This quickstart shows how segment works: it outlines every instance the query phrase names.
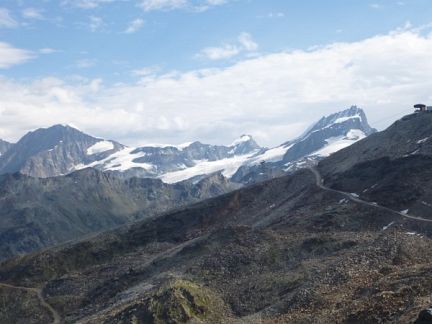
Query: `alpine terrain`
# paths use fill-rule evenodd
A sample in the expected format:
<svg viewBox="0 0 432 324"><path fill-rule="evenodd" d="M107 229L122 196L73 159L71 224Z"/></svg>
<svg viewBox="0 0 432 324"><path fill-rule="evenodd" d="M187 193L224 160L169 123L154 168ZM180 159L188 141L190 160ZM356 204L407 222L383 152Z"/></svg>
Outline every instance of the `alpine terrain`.
<svg viewBox="0 0 432 324"><path fill-rule="evenodd" d="M321 119L299 138L271 149L260 147L251 136L245 134L228 146L203 144L199 142L188 143L181 145L165 145L137 147L128 147L111 140L100 139L88 135L68 125L57 125L28 133L11 148L0 157L0 174L19 172L30 176L43 178L64 175L85 168L91 167L124 178L140 177L145 178L157 178L166 183L174 183L190 179L198 179L215 173L219 173L237 183L244 184L260 181L295 170L299 167L314 164L321 159L375 132L369 125L362 109L355 106L348 109Z"/></svg>
<svg viewBox="0 0 432 324"><path fill-rule="evenodd" d="M298 167L312 165L325 156L366 136L372 132L361 109L352 108L322 119L304 135L291 143L272 149L260 148L250 136L244 135L229 146L215 146L196 142L180 146L130 148L116 142L92 137L70 126L58 125L30 132L0 156L1 173L0 178L0 259L27 253L68 241L78 239L95 233L156 215L160 213L232 191L243 185L264 180L292 172Z"/></svg>
<svg viewBox="0 0 432 324"><path fill-rule="evenodd" d="M14 321L30 323L62 322L70 323L424 323L430 313L432 238L431 198L432 181L432 114L426 112L409 115L397 121L385 131L373 134L321 160L319 163L267 181L263 181L217 197L161 214L76 242L70 242L54 248L6 260L0 266L1 291L3 303L1 317L3 322ZM297 155L283 154L287 164ZM324 123L317 130L327 132Z"/></svg>

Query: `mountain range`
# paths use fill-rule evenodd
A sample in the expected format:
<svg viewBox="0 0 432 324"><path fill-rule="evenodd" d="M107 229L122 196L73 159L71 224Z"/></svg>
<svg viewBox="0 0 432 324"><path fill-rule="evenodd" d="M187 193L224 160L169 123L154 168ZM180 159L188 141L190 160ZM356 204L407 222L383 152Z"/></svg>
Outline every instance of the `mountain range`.
<svg viewBox="0 0 432 324"><path fill-rule="evenodd" d="M219 172L234 182L247 184L285 173L315 162L342 148L347 146L375 132L368 124L364 111L354 106L348 109L321 119L300 137L271 149L260 147L251 136L245 134L228 146L203 144L196 142L179 145L149 145L141 147L128 147L115 141L102 139L90 136L68 125L58 125L29 132L13 146L0 141L0 174L19 172L26 175L43 178L65 175L78 170L90 167L125 178L137 177L148 178L158 178L167 183L174 183L195 178L200 178Z"/></svg>
<svg viewBox="0 0 432 324"><path fill-rule="evenodd" d="M292 172L298 167L314 164L325 156L374 132L367 123L366 117L361 109L353 107L339 113L323 118L299 138L272 149L262 148L249 135L244 135L228 146L209 145L196 142L178 146L150 146L131 148L114 141L92 137L68 125L58 125L29 132L15 144L4 144L5 150L0 157L0 259L6 259L15 255L27 253L145 218L173 209L226 193L248 184L261 181Z"/></svg>
<svg viewBox="0 0 432 324"><path fill-rule="evenodd" d="M430 307L432 240L431 195L432 189L432 113L417 113L402 118L384 131L367 136L319 161L276 178L256 183L225 194L174 210L144 218L140 221L93 236L52 248L3 261L0 265L0 291L3 306L0 318L5 323L12 320L29 323L63 322L69 323L354 323L426 323ZM298 158L288 150L280 160L271 161L286 166ZM333 134L333 143L347 141L350 136ZM82 170L96 173L114 181L120 181L115 176L97 171ZM304 135L292 143L302 143L312 135ZM316 147L300 144L313 152L317 152ZM327 132L325 124L315 130ZM137 211L137 220L146 210Z"/></svg>

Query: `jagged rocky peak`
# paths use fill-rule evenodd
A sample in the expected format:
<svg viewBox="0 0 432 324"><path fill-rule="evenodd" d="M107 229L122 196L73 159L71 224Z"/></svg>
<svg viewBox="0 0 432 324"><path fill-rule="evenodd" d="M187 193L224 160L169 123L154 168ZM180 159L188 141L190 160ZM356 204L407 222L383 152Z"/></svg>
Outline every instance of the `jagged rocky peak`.
<svg viewBox="0 0 432 324"><path fill-rule="evenodd" d="M371 127L368 123L366 115L362 109L354 105L347 109L322 118L304 135L306 136L311 133L320 130L332 127L332 128L345 129L358 129L362 131L367 135L373 134L376 130Z"/></svg>
<svg viewBox="0 0 432 324"><path fill-rule="evenodd" d="M29 132L23 137L0 157L0 174L8 173L21 172L28 175L38 177L48 177L66 174L73 170L76 165L81 164L87 164L97 159L101 158L122 148L123 146L115 142L102 140L88 135L69 125L64 125L58 124L47 128L42 128Z"/></svg>
<svg viewBox="0 0 432 324"><path fill-rule="evenodd" d="M292 142L292 145L285 155L284 160L287 164L298 160L304 157L312 156L316 156L320 158L325 157L343 148L348 146L361 139L377 131L368 124L366 116L363 110L355 105L350 108L330 115L322 118L309 129L306 133L296 140Z"/></svg>
<svg viewBox="0 0 432 324"><path fill-rule="evenodd" d="M241 155L250 153L261 148L256 142L251 135L243 135L236 139L230 146L234 154L237 155Z"/></svg>

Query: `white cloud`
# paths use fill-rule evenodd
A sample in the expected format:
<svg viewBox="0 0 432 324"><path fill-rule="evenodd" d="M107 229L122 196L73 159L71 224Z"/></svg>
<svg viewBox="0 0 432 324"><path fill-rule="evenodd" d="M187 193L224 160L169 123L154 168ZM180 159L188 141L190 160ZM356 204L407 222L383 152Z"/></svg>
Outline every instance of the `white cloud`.
<svg viewBox="0 0 432 324"><path fill-rule="evenodd" d="M247 33L243 33L239 35L238 40L239 42L246 51L255 51L258 49L258 45L253 39L251 35Z"/></svg>
<svg viewBox="0 0 432 324"><path fill-rule="evenodd" d="M204 11L212 7L222 5L228 3L228 0L140 0L139 6L145 11L163 10L188 9L198 11Z"/></svg>
<svg viewBox="0 0 432 324"><path fill-rule="evenodd" d="M240 50L237 46L233 45L227 44L220 47L208 47L203 49L198 56L207 58L211 60L218 60L230 58L235 56L239 54Z"/></svg>
<svg viewBox="0 0 432 324"><path fill-rule="evenodd" d="M125 31L125 33L134 33L141 29L143 26L145 22L143 19L139 18L130 22L128 26Z"/></svg>
<svg viewBox="0 0 432 324"><path fill-rule="evenodd" d="M84 80L77 84L69 84L57 79L48 78L28 83L22 83L0 78L0 137L16 141L27 130L58 123L71 123L88 132L102 137L118 139L126 144L135 144L152 142L179 143L194 140L215 143L229 143L239 135L245 133L254 135L261 144L270 146L281 143L297 135L311 123L326 114L357 104L365 109L373 126L384 127L396 118L412 111L411 105L418 102L432 103L431 87L432 61L429 56L432 51L432 37L413 30L400 30L351 43L336 43L306 51L300 50L271 54L239 62L227 68L172 73L158 76L144 73L144 77L136 83L109 86L98 80ZM374 121L382 122L374 125Z"/></svg>
<svg viewBox="0 0 432 324"><path fill-rule="evenodd" d="M99 7L103 5L118 2L128 2L132 3L136 2L139 7L146 11L152 11L159 10L166 11L178 9L186 9L199 12L208 10L212 7L219 6L226 4L231 0L137 0L133 1L129 0L62 0L62 5L83 9L94 9Z"/></svg>
<svg viewBox="0 0 432 324"><path fill-rule="evenodd" d="M96 60L92 59L79 59L81 60L77 60L75 65L77 68L84 69L92 67L96 65Z"/></svg>
<svg viewBox="0 0 432 324"><path fill-rule="evenodd" d="M40 20L44 19L43 15L43 11L39 9L33 8L26 8L22 10L22 16L25 18L32 19L36 19Z"/></svg>
<svg viewBox="0 0 432 324"><path fill-rule="evenodd" d="M22 49L16 48L9 44L4 42L0 42L0 69L3 69L11 67L15 65L21 64L26 62L31 59L34 58L34 54L30 51Z"/></svg>
<svg viewBox="0 0 432 324"><path fill-rule="evenodd" d="M208 47L201 50L197 55L197 57L206 58L212 60L219 60L231 58L238 55L244 51L249 52L254 52L258 49L258 45L253 39L251 35L247 33L241 33L238 37L236 43L230 44L224 44L218 47Z"/></svg>
<svg viewBox="0 0 432 324"><path fill-rule="evenodd" d="M140 6L146 11L159 10L171 10L180 8L184 7L189 4L187 0L144 0L140 2Z"/></svg>
<svg viewBox="0 0 432 324"><path fill-rule="evenodd" d="M136 69L132 71L132 75L140 77L142 77L155 76L159 69L157 66L151 66L149 67L145 67L140 69Z"/></svg>
<svg viewBox="0 0 432 324"><path fill-rule="evenodd" d="M4 8L0 8L0 28L13 28L18 27L18 23L11 15L8 9Z"/></svg>
<svg viewBox="0 0 432 324"><path fill-rule="evenodd" d="M60 52L61 51L51 48L42 48L37 51L41 54L51 54Z"/></svg>
<svg viewBox="0 0 432 324"><path fill-rule="evenodd" d="M271 12L266 15L264 16L259 16L259 18L283 18L285 17L285 13L281 12Z"/></svg>
<svg viewBox="0 0 432 324"><path fill-rule="evenodd" d="M118 1L120 0L65 0L61 3L64 5L67 5L80 8L83 9L93 9L98 7L101 5Z"/></svg>
<svg viewBox="0 0 432 324"><path fill-rule="evenodd" d="M96 32L101 30L105 27L105 23L103 19L103 18L96 16L90 16L88 25L89 27L92 32Z"/></svg>

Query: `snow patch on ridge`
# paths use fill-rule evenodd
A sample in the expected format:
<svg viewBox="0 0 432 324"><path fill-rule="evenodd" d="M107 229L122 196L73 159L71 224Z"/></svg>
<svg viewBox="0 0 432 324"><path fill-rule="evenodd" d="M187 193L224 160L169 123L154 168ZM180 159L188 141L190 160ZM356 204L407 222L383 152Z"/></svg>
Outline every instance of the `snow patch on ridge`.
<svg viewBox="0 0 432 324"><path fill-rule="evenodd" d="M262 162L262 161L267 162L277 162L281 161L286 153L294 144L287 146L282 146L284 145L275 148L269 149L263 153L252 158L248 162L248 164L252 165L256 165Z"/></svg>
<svg viewBox="0 0 432 324"><path fill-rule="evenodd" d="M90 167L102 166L103 171L125 171L134 168L141 168L147 170L151 170L155 167L151 164L145 163L138 163L133 161L139 158L145 156L145 152L140 152L132 153L136 148L129 148L129 147L114 153L106 158L86 165L81 164L75 167L76 171L77 170L85 168Z"/></svg>
<svg viewBox="0 0 432 324"><path fill-rule="evenodd" d="M333 124L335 124L342 123L351 119L361 119L361 116L359 115L353 115L355 116L341 117L339 118L334 121Z"/></svg>
<svg viewBox="0 0 432 324"><path fill-rule="evenodd" d="M175 183L192 178L196 176L209 174L222 171L222 173L225 177L229 178L235 174L235 172L256 152L252 154L236 156L215 161L209 161L205 160L199 161L195 161L196 165L192 167L182 170L171 172L166 173L159 177L163 182L168 183Z"/></svg>
<svg viewBox="0 0 432 324"><path fill-rule="evenodd" d="M248 135L242 135L242 136L234 141L230 146L230 147L239 145L240 144L247 142L253 139L252 138L252 137Z"/></svg>
<svg viewBox="0 0 432 324"><path fill-rule="evenodd" d="M352 129L344 136L332 137L326 140L327 145L321 149L310 154L309 156L315 156L326 157L338 151L351 145L357 141L362 139L366 137L365 133L358 129Z"/></svg>
<svg viewBox="0 0 432 324"><path fill-rule="evenodd" d="M100 153L115 149L114 148L114 144L112 142L108 141L100 141L88 148L86 152L87 155L93 155L99 153Z"/></svg>

